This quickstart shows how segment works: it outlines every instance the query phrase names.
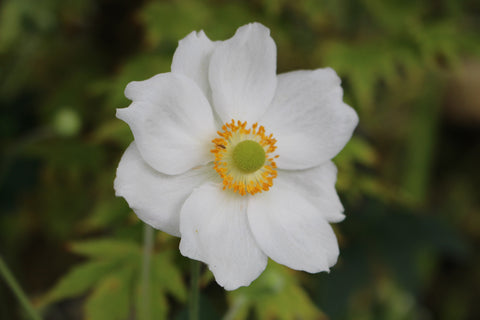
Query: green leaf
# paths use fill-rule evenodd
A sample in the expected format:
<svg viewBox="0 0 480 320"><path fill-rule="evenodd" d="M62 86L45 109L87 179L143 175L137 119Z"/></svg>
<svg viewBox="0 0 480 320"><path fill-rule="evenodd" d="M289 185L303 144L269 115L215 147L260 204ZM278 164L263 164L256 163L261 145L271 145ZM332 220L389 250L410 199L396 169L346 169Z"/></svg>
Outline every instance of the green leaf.
<svg viewBox="0 0 480 320"><path fill-rule="evenodd" d="M76 296L84 293L115 268L115 262L111 261L94 261L92 262L88 262L84 264L76 266L60 279L58 283L48 292L45 298L41 303L41 305L47 305L59 300Z"/></svg>
<svg viewBox="0 0 480 320"><path fill-rule="evenodd" d="M326 65L330 66L336 70L339 74L347 77L350 82L356 98L363 110L371 111L374 104L376 87L380 80L384 80L388 84L392 86L399 81L399 75L397 71L397 63L401 56L398 43L391 43L382 39L378 40L374 39L368 42L363 42L359 44L353 44L345 42L333 41L321 46L318 53L324 57Z"/></svg>
<svg viewBox="0 0 480 320"><path fill-rule="evenodd" d="M166 292L170 293L178 300L183 302L186 301L187 293L181 272L173 262L173 258L171 252L167 251L159 254L154 257L153 264L153 279L157 282L156 286L163 287Z"/></svg>
<svg viewBox="0 0 480 320"><path fill-rule="evenodd" d="M345 147L339 154L335 159L335 162L352 162L354 161L367 166L373 166L377 160L377 155L375 149L367 141L360 137L353 136Z"/></svg>
<svg viewBox="0 0 480 320"><path fill-rule="evenodd" d="M258 319L322 319L324 314L314 305L304 290L299 284L296 278L296 272L270 261L269 265L262 275L249 286L228 293L228 299L230 308L225 318L230 319L247 319L251 308L256 314Z"/></svg>
<svg viewBox="0 0 480 320"><path fill-rule="evenodd" d="M388 31L393 33L402 32L411 24L422 19L422 14L425 10L426 5L425 2L419 1L405 1L407 0L399 1L366 0L365 0L361 0L365 8L370 14L372 18L376 21L383 31Z"/></svg>
<svg viewBox="0 0 480 320"><path fill-rule="evenodd" d="M12 45L21 33L22 29L21 24L21 20L23 12L23 8L19 5L18 1L6 1L1 5L0 22L0 53L4 53L4 51Z"/></svg>
<svg viewBox="0 0 480 320"><path fill-rule="evenodd" d="M76 243L73 243L70 248L75 253L82 255L100 259L113 259L126 260L135 259L140 262L141 258L141 248L137 243L129 241L108 239L104 239L102 240L93 240Z"/></svg>
<svg viewBox="0 0 480 320"><path fill-rule="evenodd" d="M425 63L433 68L438 67L439 63L438 62L440 56L447 64L454 66L459 64L461 59L463 42L467 39L457 34L462 33L452 21L445 20L437 23L430 24L414 30L414 35L418 44L420 52Z"/></svg>
<svg viewBox="0 0 480 320"><path fill-rule="evenodd" d="M35 34L31 31L45 31L50 30L55 26L56 22L51 3L23 0L10 0L1 4L0 11L0 53L3 53L11 48L15 48L14 45L22 41L31 34Z"/></svg>
<svg viewBox="0 0 480 320"><path fill-rule="evenodd" d="M403 175L403 186L414 204L419 204L423 202L428 194L430 179L435 152L434 148L438 134L439 126L441 98L438 93L442 86L436 77L430 77L423 87L423 92L417 98L415 109L410 124L409 137L406 150L404 155L405 159L406 169Z"/></svg>
<svg viewBox="0 0 480 320"><path fill-rule="evenodd" d="M130 308L130 296L133 273L134 269L127 267L120 271L107 277L100 283L91 296L87 300L85 308L86 318L90 320L122 320L127 319Z"/></svg>
<svg viewBox="0 0 480 320"><path fill-rule="evenodd" d="M122 240L110 239L100 239L71 244L71 250L76 253L90 257L92 261L76 267L61 280L46 297L43 306L58 300L83 294L89 289L94 291L88 296L86 307L87 319L126 319L127 315L135 312L138 319L166 319L169 311L167 295L171 295L178 301L185 302L187 294L181 273L173 261L174 257L174 252L168 249L152 256L148 289L150 302L149 312L144 307L145 299L142 285L140 268L142 261L142 251L137 243ZM133 302L135 305L135 311L131 310Z"/></svg>
<svg viewBox="0 0 480 320"><path fill-rule="evenodd" d="M176 1L164 2L148 2L141 11L139 17L145 28L147 41L153 48L169 42L176 43L194 30L204 30L211 39L224 39L233 35L236 28L247 23L260 20L255 11L249 10L249 6L238 2L221 2L215 3L215 10L212 11L208 3L191 0L184 0L180 2Z"/></svg>
<svg viewBox="0 0 480 320"><path fill-rule="evenodd" d="M94 230L98 230L104 228L115 226L115 222L120 221L126 217L132 212L125 203L123 199L111 197L111 198L97 204L91 215L87 218L82 226L82 229L88 231Z"/></svg>
<svg viewBox="0 0 480 320"><path fill-rule="evenodd" d="M150 281L147 292L149 298L150 299L146 301L141 281L138 281L138 284L135 289L135 314L136 318L140 320L161 319L166 319L168 314L169 308L167 298L164 291L163 284L155 279L155 270L151 270L151 274ZM152 268L156 268L154 264L152 264Z"/></svg>
<svg viewBox="0 0 480 320"><path fill-rule="evenodd" d="M146 314L144 303L142 288L140 282L137 288L136 303L136 309L137 317L142 320L157 319L166 319L168 314L169 308L167 297L167 293L175 297L179 302L186 302L187 293L180 270L175 265L172 260L173 256L171 251L166 251L154 255L152 258L150 281L148 290L150 294L150 314Z"/></svg>
<svg viewBox="0 0 480 320"><path fill-rule="evenodd" d="M161 42L167 39L177 41L185 36L194 30L196 30L204 24L210 17L210 13L206 4L202 2L188 0L180 2L150 2L140 11L140 19L145 26L148 41L152 46L156 46Z"/></svg>

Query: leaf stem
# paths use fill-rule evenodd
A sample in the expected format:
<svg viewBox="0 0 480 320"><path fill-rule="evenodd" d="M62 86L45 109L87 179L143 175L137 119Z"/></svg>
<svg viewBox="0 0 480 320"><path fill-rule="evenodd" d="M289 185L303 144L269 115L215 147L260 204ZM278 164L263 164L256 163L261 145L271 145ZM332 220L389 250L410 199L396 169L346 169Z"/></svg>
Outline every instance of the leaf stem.
<svg viewBox="0 0 480 320"><path fill-rule="evenodd" d="M199 320L199 284L201 261L191 260L190 264L191 274L190 292L189 305L189 320Z"/></svg>
<svg viewBox="0 0 480 320"><path fill-rule="evenodd" d="M148 224L144 224L144 234L142 268L142 277L141 290L142 298L140 314L142 319L151 319L151 310L150 287L151 263L151 259L153 250L155 230Z"/></svg>
<svg viewBox="0 0 480 320"><path fill-rule="evenodd" d="M14 294L17 298L24 309L30 315L31 319L36 320L41 320L41 318L31 304L25 293L23 291L6 264L0 255L0 273Z"/></svg>

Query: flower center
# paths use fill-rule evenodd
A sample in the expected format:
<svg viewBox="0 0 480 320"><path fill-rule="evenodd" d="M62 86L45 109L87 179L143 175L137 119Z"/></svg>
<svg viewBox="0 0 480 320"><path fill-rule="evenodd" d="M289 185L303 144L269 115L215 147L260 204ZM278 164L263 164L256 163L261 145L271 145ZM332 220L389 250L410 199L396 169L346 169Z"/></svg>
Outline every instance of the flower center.
<svg viewBox="0 0 480 320"><path fill-rule="evenodd" d="M233 152L232 158L236 166L242 171L246 173L251 173L256 171L264 165L266 157L265 156L265 151L261 145L258 142L250 140L246 140L237 144Z"/></svg>
<svg viewBox="0 0 480 320"><path fill-rule="evenodd" d="M247 123L232 120L221 127L223 131L218 131L219 137L211 141L216 145L210 152L215 153L214 168L223 180L223 189L231 189L241 195L246 195L246 193L254 194L264 191L268 191L273 184L273 179L277 177L276 166L274 159L279 155L273 156L272 153L276 150L275 141L272 134L266 136L264 127L254 123L252 127L247 129Z"/></svg>

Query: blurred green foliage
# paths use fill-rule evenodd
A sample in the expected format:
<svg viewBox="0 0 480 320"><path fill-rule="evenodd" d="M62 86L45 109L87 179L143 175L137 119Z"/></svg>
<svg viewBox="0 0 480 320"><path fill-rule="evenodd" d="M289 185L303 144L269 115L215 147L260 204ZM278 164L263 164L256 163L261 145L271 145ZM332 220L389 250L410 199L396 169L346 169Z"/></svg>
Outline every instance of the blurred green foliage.
<svg viewBox="0 0 480 320"><path fill-rule="evenodd" d="M480 2L471 0L297 0L259 0L237 1L216 0L124 1L102 0L5 0L0 3L0 252L46 319L125 319L139 315L142 226L123 200L114 197L112 183L120 156L133 138L127 125L115 118L115 109L129 105L122 92L129 81L145 79L161 72L168 72L177 41L193 30L203 29L212 40L228 39L240 25L257 20L270 28L278 49L278 72L332 66L342 78L346 101L360 113L360 124L353 139L335 160L339 168L338 186L348 219L335 226L341 248L341 258L330 274L311 275L290 270L270 262L268 269L249 287L226 293L215 284L210 273L204 269L202 280L201 319L314 319L478 319L480 288L480 197L480 128L478 93L480 86ZM157 319L185 319L188 263L178 252L178 239L159 233L156 238L151 273L152 318ZM6 286L0 283L0 319L24 319L24 315Z"/></svg>

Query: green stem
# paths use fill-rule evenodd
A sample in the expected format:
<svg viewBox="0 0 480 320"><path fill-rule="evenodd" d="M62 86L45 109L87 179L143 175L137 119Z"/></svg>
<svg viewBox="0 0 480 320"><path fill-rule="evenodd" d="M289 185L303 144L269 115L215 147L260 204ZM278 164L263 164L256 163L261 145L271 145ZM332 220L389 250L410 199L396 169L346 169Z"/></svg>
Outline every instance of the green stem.
<svg viewBox="0 0 480 320"><path fill-rule="evenodd" d="M248 300L244 297L246 296L239 296L238 298L234 300L234 304L233 305L228 311L222 319L223 320L233 320L247 301Z"/></svg>
<svg viewBox="0 0 480 320"><path fill-rule="evenodd" d="M153 250L154 240L154 235L155 233L153 228L147 224L144 224L144 238L143 249L142 272L142 277L141 290L142 298L140 314L140 319L151 319L151 310L150 287L151 263L151 259Z"/></svg>
<svg viewBox="0 0 480 320"><path fill-rule="evenodd" d="M437 93L441 91L443 84L437 76L430 75L424 79L425 85L421 86L417 101L409 128L410 136L407 141L407 148L404 155L405 171L403 174L403 186L413 203L418 205L424 203L427 196L432 170L433 158L435 151L436 138L439 125L439 121L441 101L442 96Z"/></svg>
<svg viewBox="0 0 480 320"><path fill-rule="evenodd" d="M199 282L200 274L201 262L195 260L191 260L191 282L190 287L189 310L189 320L199 320Z"/></svg>
<svg viewBox="0 0 480 320"><path fill-rule="evenodd" d="M29 300L23 291L5 263L2 257L0 255L0 273L14 294L17 298L24 309L30 315L31 319L36 320L41 320L40 316L38 315L36 311L31 304Z"/></svg>

